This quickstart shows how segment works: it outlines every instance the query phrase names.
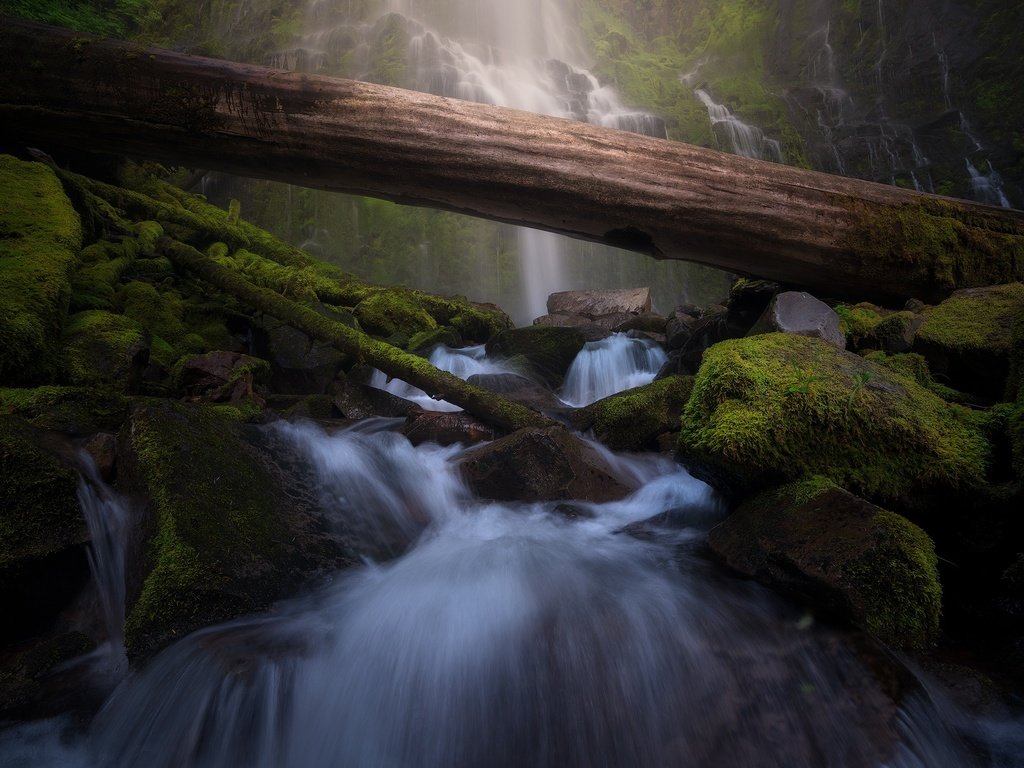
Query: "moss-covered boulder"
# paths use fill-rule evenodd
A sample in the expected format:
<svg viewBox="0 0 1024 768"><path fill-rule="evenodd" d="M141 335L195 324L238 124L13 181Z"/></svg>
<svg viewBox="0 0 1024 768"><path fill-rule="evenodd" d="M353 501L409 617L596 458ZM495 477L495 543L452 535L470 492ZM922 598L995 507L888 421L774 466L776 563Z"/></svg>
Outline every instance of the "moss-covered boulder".
<svg viewBox="0 0 1024 768"><path fill-rule="evenodd" d="M82 235L80 219L53 172L41 163L23 162L7 155L0 155L0 184L4 197L0 212L0 367L0 380L18 384L43 382L56 367L55 353L71 295L70 278L78 259Z"/></svg>
<svg viewBox="0 0 1024 768"><path fill-rule="evenodd" d="M46 436L18 416L2 415L0 419L0 589L3 617L0 639L7 641L23 639L47 625L89 580L84 547L88 535L77 497L77 475L48 448L44 447Z"/></svg>
<svg viewBox="0 0 1024 768"><path fill-rule="evenodd" d="M537 325L503 330L487 343L488 354L516 360L522 363L526 369L523 373L533 375L553 389L560 385L569 367L586 342L585 334L577 328Z"/></svg>
<svg viewBox="0 0 1024 768"><path fill-rule="evenodd" d="M693 388L693 376L670 376L658 381L605 398L580 409L572 414L571 421L576 428L584 431L592 429L595 437L613 450L638 450L653 446L660 434L678 432L680 416Z"/></svg>
<svg viewBox="0 0 1024 768"><path fill-rule="evenodd" d="M933 372L946 378L951 387L995 401L1001 400L1006 394L1015 329L1024 323L1024 284L1017 283L956 291L950 298L936 306L923 310L924 321L917 333L913 349L926 357Z"/></svg>
<svg viewBox="0 0 1024 768"><path fill-rule="evenodd" d="M544 429L530 428L522 429L471 452L460 463L460 471L473 491L482 498L504 501L536 501L575 500L601 502L623 498L632 490L619 479L601 455L590 446L560 426Z"/></svg>
<svg viewBox="0 0 1024 768"><path fill-rule="evenodd" d="M139 323L127 317L102 310L85 310L69 317L64 331L63 354L65 377L68 383L75 386L102 386L129 393L138 392L142 376L149 357L149 344L145 333Z"/></svg>
<svg viewBox="0 0 1024 768"><path fill-rule="evenodd" d="M707 351L683 415L679 447L684 454L726 471L742 489L815 474L827 475L848 489L878 502L910 506L924 492L942 493L983 483L989 450L974 414L937 397L912 379L818 340L789 334L770 334L721 342Z"/></svg>
<svg viewBox="0 0 1024 768"><path fill-rule="evenodd" d="M361 327L368 333L390 339L401 340L401 346L407 345L409 339L422 332L437 328L437 322L410 293L396 289L392 291L382 291L372 294L360 302L354 309L354 313Z"/></svg>
<svg viewBox="0 0 1024 768"><path fill-rule="evenodd" d="M78 435L82 435L104 430L116 431L127 417L128 399L121 394L108 389L48 385L36 388L25 389L0 387L0 414L15 414L41 429L51 430Z"/></svg>
<svg viewBox="0 0 1024 768"><path fill-rule="evenodd" d="M713 550L735 569L829 610L841 613L882 641L895 647L924 648L937 638L943 599L934 546L926 533L905 518L870 504L818 477L795 482L763 493L743 503L729 518L711 531L708 542Z"/></svg>
<svg viewBox="0 0 1024 768"><path fill-rule="evenodd" d="M126 485L148 500L148 539L141 569L142 576L126 621L126 643L130 656L145 656L183 634L210 623L262 609L312 577L353 561L342 542L330 534L308 489L313 481L296 457L262 428L242 422L240 409L230 406L184 405L163 401L135 405L120 438L120 474Z"/></svg>

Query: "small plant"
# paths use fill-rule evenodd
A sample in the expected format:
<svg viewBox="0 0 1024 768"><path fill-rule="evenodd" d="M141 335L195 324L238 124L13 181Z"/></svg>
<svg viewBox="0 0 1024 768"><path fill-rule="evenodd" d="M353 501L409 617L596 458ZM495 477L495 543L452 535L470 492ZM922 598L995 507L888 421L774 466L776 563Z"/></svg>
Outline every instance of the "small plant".
<svg viewBox="0 0 1024 768"><path fill-rule="evenodd" d="M805 371L794 365L797 376L797 381L787 387L784 393L787 396L798 394L809 394L810 390L810 386L818 377L812 373Z"/></svg>
<svg viewBox="0 0 1024 768"><path fill-rule="evenodd" d="M853 374L854 385L847 402L847 411L851 409L856 398L861 390L865 387L872 377L871 371L861 371Z"/></svg>

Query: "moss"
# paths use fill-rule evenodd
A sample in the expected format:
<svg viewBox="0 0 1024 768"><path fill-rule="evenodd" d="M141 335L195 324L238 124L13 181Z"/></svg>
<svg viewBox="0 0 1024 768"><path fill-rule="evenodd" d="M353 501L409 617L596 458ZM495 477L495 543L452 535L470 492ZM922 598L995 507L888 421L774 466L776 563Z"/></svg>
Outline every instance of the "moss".
<svg viewBox="0 0 1024 768"><path fill-rule="evenodd" d="M922 341L952 350L962 351L983 351L990 350L1008 355L1011 348L1013 327L1018 320L1024 317L1024 284L1015 283L985 289L981 291L963 290L935 306L926 308L923 312L925 320L918 333Z"/></svg>
<svg viewBox="0 0 1024 768"><path fill-rule="evenodd" d="M121 252L121 247L111 243L96 243L83 251L83 263L87 255L90 261L80 265L71 278L72 293L69 310L75 312L87 309L110 309L113 305L116 287L131 264L131 260L123 256L110 257L106 254ZM91 249L103 245L103 256Z"/></svg>
<svg viewBox="0 0 1024 768"><path fill-rule="evenodd" d="M826 474L845 487L868 498L911 505L920 491L975 486L983 481L989 449L970 412L944 402L911 379L817 340L782 333L720 342L706 352L682 419L681 450L730 469L741 483L757 484L776 478L795 478L809 474Z"/></svg>
<svg viewBox="0 0 1024 768"><path fill-rule="evenodd" d="M530 367L526 372L540 378L553 388L559 387L566 372L585 343L585 338L581 331L575 328L536 325L528 327L508 329L496 335L487 345L487 353L511 359L518 358L525 359Z"/></svg>
<svg viewBox="0 0 1024 768"><path fill-rule="evenodd" d="M407 348L410 352L425 352L438 345L444 345L450 347L457 347L461 345L462 340L459 334L450 327L438 327L433 329L419 332L413 335L409 340Z"/></svg>
<svg viewBox="0 0 1024 768"><path fill-rule="evenodd" d="M933 378L926 359L923 355L916 353L903 353L891 354L880 351L873 351L866 354L865 358L894 372L910 378L923 387L950 403L964 403L969 402L969 397L963 393L937 382Z"/></svg>
<svg viewBox="0 0 1024 768"><path fill-rule="evenodd" d="M681 412L690 396L693 385L693 376L670 376L647 385L605 398L577 411L572 417L574 425L582 429L592 429L596 438L613 450L638 450L651 446L660 434L678 431Z"/></svg>
<svg viewBox="0 0 1024 768"><path fill-rule="evenodd" d="M68 383L77 386L109 386L121 391L131 392L137 390L143 366L148 358L148 343L141 325L130 318L101 310L88 310L71 316L65 328L63 353L65 374Z"/></svg>
<svg viewBox="0 0 1024 768"><path fill-rule="evenodd" d="M77 475L51 453L39 448L39 433L20 417L0 414L0 570L22 560L41 558L85 541L84 524L77 498Z"/></svg>
<svg viewBox="0 0 1024 768"><path fill-rule="evenodd" d="M30 389L0 388L0 414L16 414L39 428L77 434L84 434L99 431L117 431L127 414L127 400L123 395L106 389L58 386L49 385Z"/></svg>
<svg viewBox="0 0 1024 768"><path fill-rule="evenodd" d="M425 311L415 296L400 289L393 289L372 294L358 304L354 309L355 316L362 328L369 333L386 338L399 334L408 337L437 328L437 321Z"/></svg>
<svg viewBox="0 0 1024 768"><path fill-rule="evenodd" d="M69 304L71 293L70 275L76 264L82 236L80 219L51 170L42 164L23 162L3 154L0 158L0 186L4 191L4 204L0 208L0 314L0 379L10 382L28 383L46 379L55 367L55 348Z"/></svg>
<svg viewBox="0 0 1024 768"><path fill-rule="evenodd" d="M855 349L873 341L875 328L884 319L876 306L866 303L862 303L853 306L843 305L836 306L835 311L840 319L840 328L847 337L849 344Z"/></svg>
<svg viewBox="0 0 1024 768"><path fill-rule="evenodd" d="M286 530L279 512L288 502L260 466L240 431L245 415L237 408L190 406L166 402L140 406L134 411L126 438L134 469L150 501L155 530L146 555L149 566L140 595L130 611L126 625L126 640L130 653L137 654L206 623L260 608L275 594L276 560Z"/></svg>

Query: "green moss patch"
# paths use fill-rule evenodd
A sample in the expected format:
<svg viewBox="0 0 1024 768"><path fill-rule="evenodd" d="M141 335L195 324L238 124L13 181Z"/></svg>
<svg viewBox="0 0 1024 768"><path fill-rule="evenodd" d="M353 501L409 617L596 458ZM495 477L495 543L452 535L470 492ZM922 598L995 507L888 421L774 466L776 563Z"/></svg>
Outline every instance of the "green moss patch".
<svg viewBox="0 0 1024 768"><path fill-rule="evenodd" d="M77 262L82 236L80 219L51 170L40 163L23 162L9 156L0 156L0 186L4 191L4 201L0 209L0 315L0 380L17 383L30 383L43 380L55 367L54 352L68 308L71 292L70 276Z"/></svg>
<svg viewBox="0 0 1024 768"><path fill-rule="evenodd" d="M727 469L739 482L756 485L777 478L797 478L810 474L825 474L851 490L872 499L909 504L919 491L968 487L983 481L989 449L971 413L946 403L911 379L815 339L783 334L770 334L722 342L707 351L682 418L680 450Z"/></svg>
<svg viewBox="0 0 1024 768"><path fill-rule="evenodd" d="M100 310L89 310L70 316L64 334L64 367L68 383L78 386L105 386L128 392L137 391L143 369L149 354L146 336L141 326L131 318Z"/></svg>
<svg viewBox="0 0 1024 768"><path fill-rule="evenodd" d="M354 313L361 327L369 333L386 338L400 337L405 341L398 346L406 346L410 338L417 334L435 329L438 323L411 294L400 289L382 291L369 296L355 307Z"/></svg>
<svg viewBox="0 0 1024 768"><path fill-rule="evenodd" d="M127 416L127 398L106 388L54 386L50 385L30 389L0 388L0 414L12 414L20 416L39 428L75 434L85 434L100 431L116 431Z"/></svg>
<svg viewBox="0 0 1024 768"><path fill-rule="evenodd" d="M647 385L605 398L575 412L572 417L575 426L583 430L592 429L596 438L613 450L639 450L653 445L659 435L678 430L680 416L693 388L693 376L670 376Z"/></svg>

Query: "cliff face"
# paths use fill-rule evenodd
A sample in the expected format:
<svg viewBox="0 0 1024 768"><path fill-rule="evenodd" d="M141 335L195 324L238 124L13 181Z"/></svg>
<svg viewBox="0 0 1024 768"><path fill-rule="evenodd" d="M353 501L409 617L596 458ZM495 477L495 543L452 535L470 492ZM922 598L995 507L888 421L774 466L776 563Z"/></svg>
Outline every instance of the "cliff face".
<svg viewBox="0 0 1024 768"><path fill-rule="evenodd" d="M581 7L581 22L593 44L599 73L618 84L637 104L667 113L672 137L857 177L1002 205L1024 206L1024 96L1017 86L1024 72L1016 31L1024 26L1024 10L1018 4L988 0L928 0L916 4L883 0L689 0L678 4L660 0L590 0Z"/></svg>

